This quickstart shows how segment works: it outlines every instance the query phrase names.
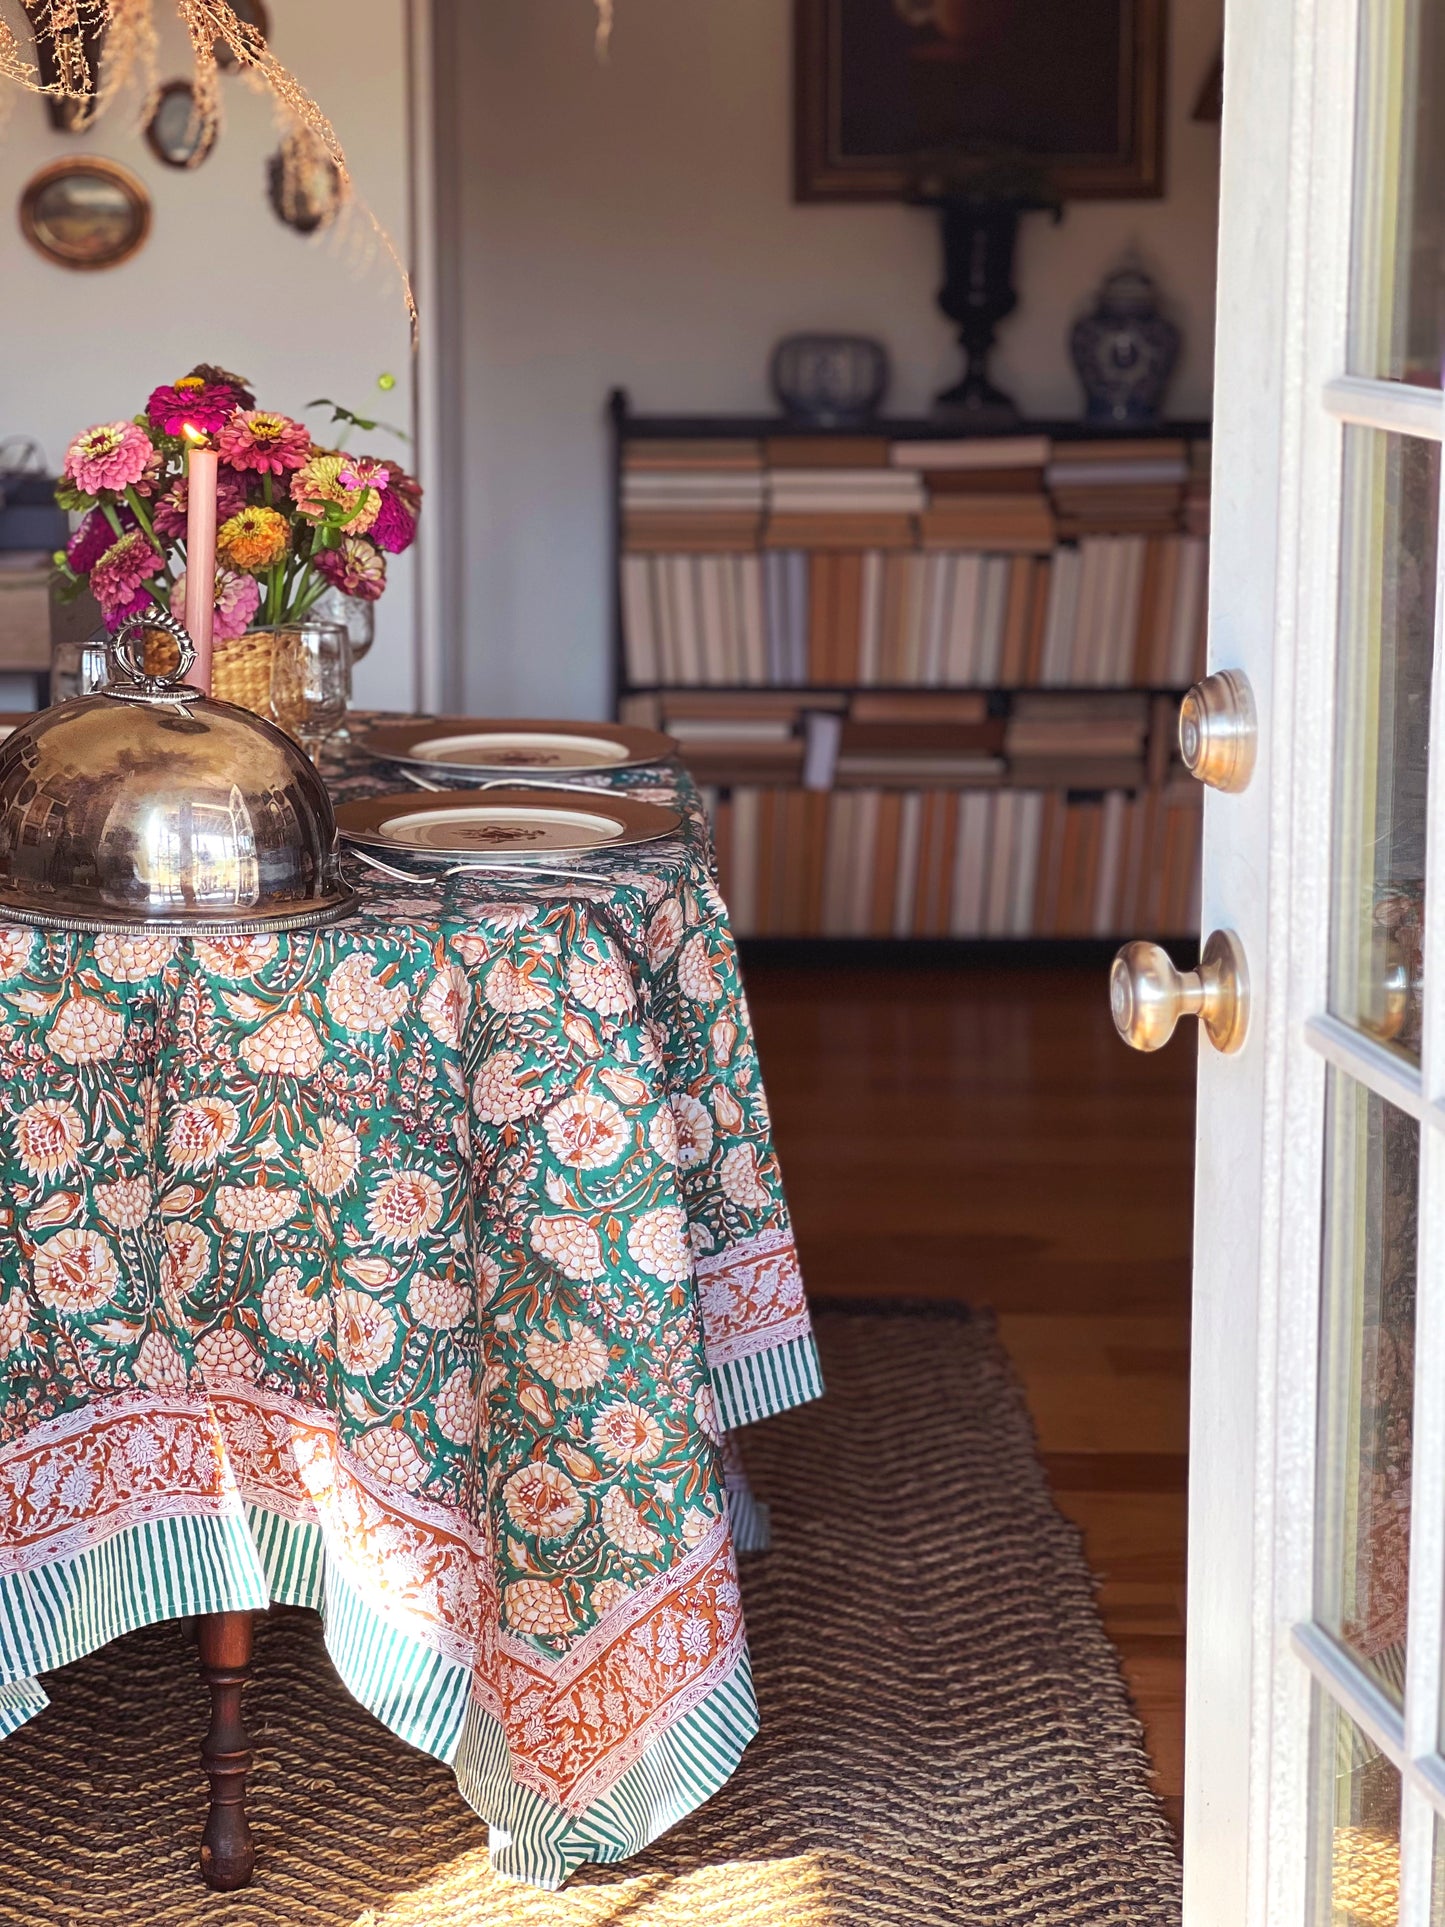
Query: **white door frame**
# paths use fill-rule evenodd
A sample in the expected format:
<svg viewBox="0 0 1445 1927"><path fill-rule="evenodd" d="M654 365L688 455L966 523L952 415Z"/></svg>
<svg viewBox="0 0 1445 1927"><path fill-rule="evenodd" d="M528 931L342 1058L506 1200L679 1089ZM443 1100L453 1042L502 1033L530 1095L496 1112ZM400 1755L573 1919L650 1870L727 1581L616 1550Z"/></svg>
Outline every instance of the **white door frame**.
<svg viewBox="0 0 1445 1927"><path fill-rule="evenodd" d="M413 424L417 474L425 492L426 510L419 528L414 597L413 698L420 709L434 711L458 707L463 679L459 533L460 529L459 326L456 289L448 266L455 220L454 174L447 151L454 138L454 100L442 77L449 72L448 50L453 16L448 0L405 0L410 167L409 268L418 311Z"/></svg>
<svg viewBox="0 0 1445 1927"><path fill-rule="evenodd" d="M1341 377L1346 361L1356 82L1356 0L1227 0L1209 667L1245 669L1257 697L1262 733L1254 782L1242 796L1206 795L1203 927L1238 930L1252 971L1252 1032L1241 1055L1223 1059L1201 1043L1192 1390L1185 1853L1185 1927L1290 1927L1307 1919L1311 1682L1317 1678L1354 1717L1399 1734L1384 1747L1405 1776L1405 1846L1434 1825L1426 1794L1438 1785L1439 1617L1445 1573L1445 1304L1423 1287L1445 1246L1443 1214L1423 1211L1419 1222L1414 1487L1437 1501L1413 1507L1410 1588L1411 1683L1404 1721L1308 1622L1312 1612L1325 1074L1328 1062L1359 1074L1418 1119L1445 1094L1445 998L1427 1010L1422 1077L1326 1012L1343 423L1353 420L1441 440L1445 398ZM1429 838L1426 954L1445 960L1445 838ZM1440 818L1445 717L1438 590L1430 821ZM1430 1893L1421 1854L1418 1877L1402 1893L1404 1927L1425 1927ZM1421 1168L1441 1163L1441 1132L1422 1129Z"/></svg>

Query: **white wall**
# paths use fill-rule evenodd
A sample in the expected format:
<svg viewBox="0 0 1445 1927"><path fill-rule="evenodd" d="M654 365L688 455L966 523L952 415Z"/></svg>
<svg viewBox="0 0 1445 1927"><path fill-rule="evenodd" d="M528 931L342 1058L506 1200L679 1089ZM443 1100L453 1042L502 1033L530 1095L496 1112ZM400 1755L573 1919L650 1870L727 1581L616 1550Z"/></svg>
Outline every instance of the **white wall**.
<svg viewBox="0 0 1445 1927"><path fill-rule="evenodd" d="M278 144L269 99L234 76L223 81L226 123L211 157L192 174L156 162L138 132L135 103L122 102L82 138L55 134L38 99L15 95L0 137L0 197L11 212L0 223L0 432L34 435L57 466L72 435L90 423L139 411L152 387L205 359L250 376L262 404L306 416L305 403L321 394L410 428L413 376L408 324L394 272L376 253L361 220L347 233L305 240L276 222L265 197L265 161ZM274 49L329 113L346 149L356 184L406 255L409 212L405 0L270 0ZM144 179L154 201L150 242L132 261L105 273L80 274L51 265L23 241L15 214L24 183L41 164L79 149L116 159ZM412 689L414 557L392 558L389 591L379 606L378 643L356 674L360 700L405 707ZM171 18L165 28L162 79L188 73L185 41ZM404 445L378 437L377 451L408 461ZM383 370L395 374L398 388L384 396L374 385ZM311 411L310 426L322 437L325 411Z"/></svg>
<svg viewBox="0 0 1445 1927"><path fill-rule="evenodd" d="M622 383L642 411L764 411L768 352L779 334L807 327L858 329L884 338L894 359L893 411L919 413L959 367L950 332L932 304L940 270L933 219L898 205L795 206L791 201L791 0L620 0L610 63L594 60L591 0L451 0L448 23L461 102L457 146L467 537L463 594L466 697L475 709L517 714L602 714L607 700L607 482L601 412L608 387ZM993 372L1030 413L1072 415L1082 406L1064 342L1072 317L1131 242L1160 279L1187 339L1170 406L1178 415L1209 412L1218 130L1189 121L1195 95L1221 40L1222 0L1186 0L1172 7L1168 198L1157 202L1071 205L1060 229L1035 216L1026 222L1019 253L1020 313L1006 325Z"/></svg>

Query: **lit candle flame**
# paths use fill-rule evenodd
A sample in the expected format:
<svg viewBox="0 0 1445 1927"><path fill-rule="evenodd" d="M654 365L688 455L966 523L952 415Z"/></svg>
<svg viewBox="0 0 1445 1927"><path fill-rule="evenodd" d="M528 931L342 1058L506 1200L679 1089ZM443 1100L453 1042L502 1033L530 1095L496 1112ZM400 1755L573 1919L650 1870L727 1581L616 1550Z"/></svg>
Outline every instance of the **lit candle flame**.
<svg viewBox="0 0 1445 1927"><path fill-rule="evenodd" d="M209 447L209 436L192 423L187 422L182 425L182 433L192 447Z"/></svg>

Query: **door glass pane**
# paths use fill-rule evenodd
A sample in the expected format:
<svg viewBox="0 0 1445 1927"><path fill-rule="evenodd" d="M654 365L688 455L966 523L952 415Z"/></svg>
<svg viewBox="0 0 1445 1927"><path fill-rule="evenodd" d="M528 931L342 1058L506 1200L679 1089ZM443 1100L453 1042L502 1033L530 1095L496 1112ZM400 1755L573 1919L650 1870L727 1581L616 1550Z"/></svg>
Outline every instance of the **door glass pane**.
<svg viewBox="0 0 1445 1927"><path fill-rule="evenodd" d="M1400 1883L1401 1781L1391 1762L1341 1709L1316 1688L1314 1710L1313 1888L1312 1920L1320 1927L1398 1927Z"/></svg>
<svg viewBox="0 0 1445 1927"><path fill-rule="evenodd" d="M1445 346L1445 21L1438 0L1362 0L1359 188L1356 203L1350 367L1357 373L1441 387L1442 350Z"/></svg>
<svg viewBox="0 0 1445 1927"><path fill-rule="evenodd" d="M1330 1008L1411 1059L1418 1061L1427 775L1440 468L1440 445L1362 428L1346 428L1334 848L1335 895Z"/></svg>
<svg viewBox="0 0 1445 1927"><path fill-rule="evenodd" d="M1419 1126L1410 1117L1346 1076L1330 1072L1326 1156L1318 1609L1321 1622L1341 1639L1397 1703L1403 1702L1411 1479Z"/></svg>

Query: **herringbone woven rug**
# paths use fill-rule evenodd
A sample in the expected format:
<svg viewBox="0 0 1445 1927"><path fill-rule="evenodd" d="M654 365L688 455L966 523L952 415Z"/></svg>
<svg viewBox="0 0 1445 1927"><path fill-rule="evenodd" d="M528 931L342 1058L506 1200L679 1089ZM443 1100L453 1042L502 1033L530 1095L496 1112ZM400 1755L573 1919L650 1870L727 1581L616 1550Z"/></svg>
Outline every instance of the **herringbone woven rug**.
<svg viewBox="0 0 1445 1927"><path fill-rule="evenodd" d="M1075 1533L1051 1506L1019 1389L988 1322L959 1316L826 1310L818 1320L828 1397L747 1432L744 1443L756 1487L773 1505L775 1550L745 1562L743 1583L764 1729L730 1786L631 1866L584 1872L559 1896L503 1883L488 1870L485 1829L462 1803L447 1769L405 1748L348 1699L332 1675L311 1615L277 1613L262 1625L249 1711L257 1753L251 1805L260 1861L255 1885L237 1897L208 1894L193 1867L204 1794L195 1756L206 1708L184 1630L165 1626L135 1635L46 1682L54 1706L0 1747L0 1924L11 1927L563 1927L1165 1927L1179 1918L1179 1868Z"/></svg>

